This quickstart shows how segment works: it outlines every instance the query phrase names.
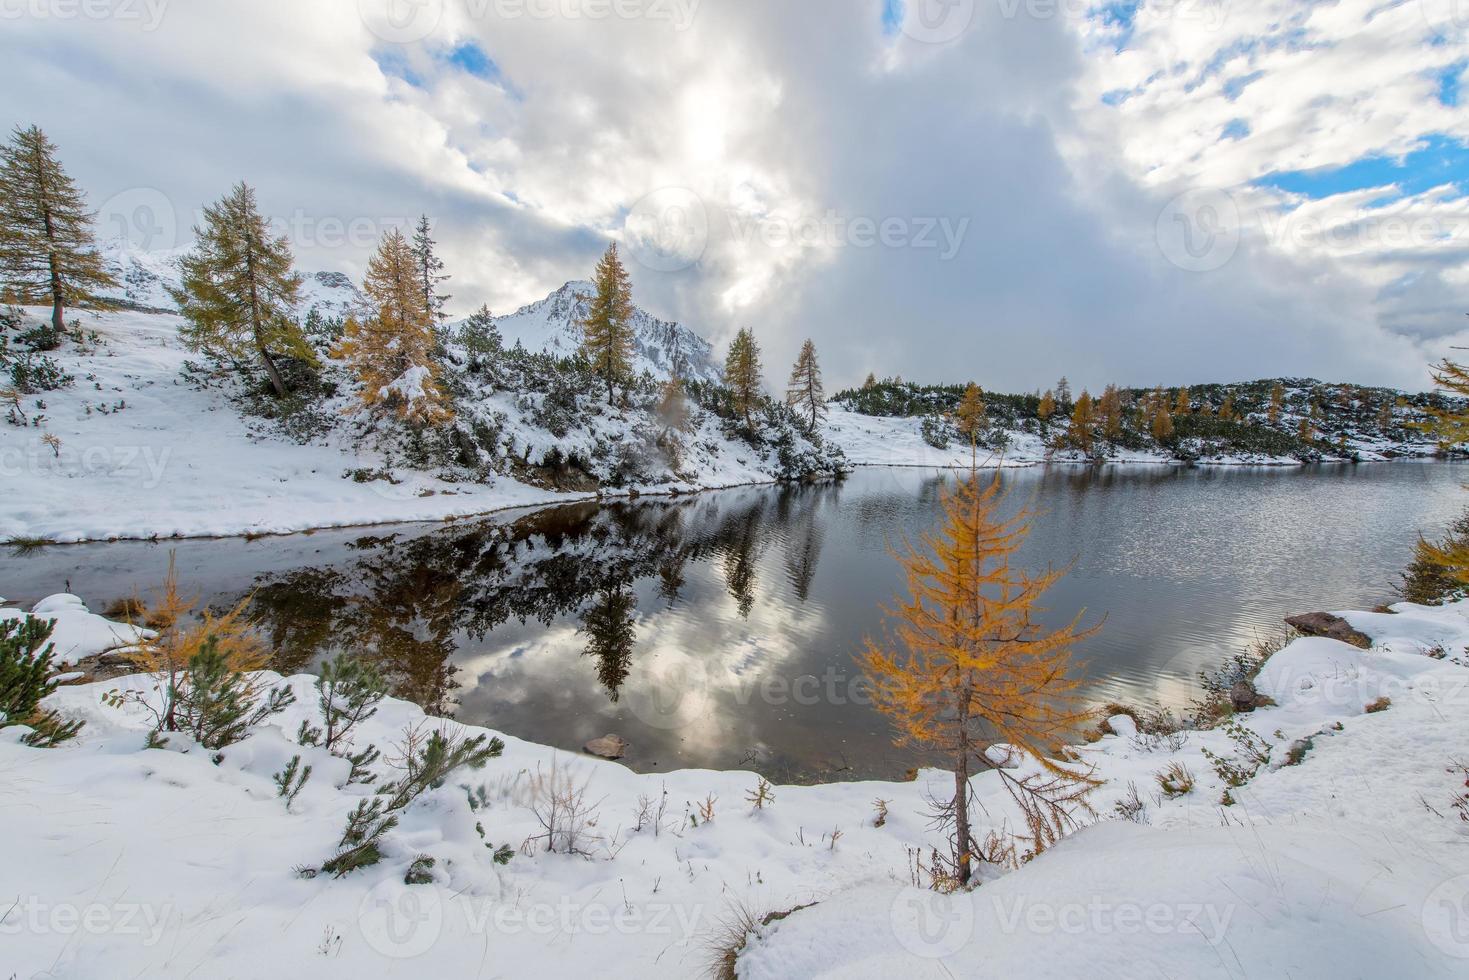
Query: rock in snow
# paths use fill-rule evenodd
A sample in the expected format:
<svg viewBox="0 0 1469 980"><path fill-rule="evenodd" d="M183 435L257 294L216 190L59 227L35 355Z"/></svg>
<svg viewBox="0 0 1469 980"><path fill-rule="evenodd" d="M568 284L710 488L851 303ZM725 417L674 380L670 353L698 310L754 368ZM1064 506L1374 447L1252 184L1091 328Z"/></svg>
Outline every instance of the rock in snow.
<svg viewBox="0 0 1469 980"><path fill-rule="evenodd" d="M1285 623L1306 636L1317 636L1338 640L1363 649L1371 648L1372 642L1367 635L1354 628L1344 619L1333 614L1322 612L1316 612L1286 618Z"/></svg>
<svg viewBox="0 0 1469 980"><path fill-rule="evenodd" d="M608 735L590 740L585 744L584 749L587 753L611 760L619 759L623 757L630 743L614 733Z"/></svg>

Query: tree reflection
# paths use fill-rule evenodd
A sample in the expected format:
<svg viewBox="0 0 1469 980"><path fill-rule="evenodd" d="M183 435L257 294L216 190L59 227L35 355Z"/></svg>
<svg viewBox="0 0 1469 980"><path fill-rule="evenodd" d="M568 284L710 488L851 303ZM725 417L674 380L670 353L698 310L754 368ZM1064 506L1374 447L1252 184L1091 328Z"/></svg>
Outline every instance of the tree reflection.
<svg viewBox="0 0 1469 980"><path fill-rule="evenodd" d="M748 617L756 601L759 564L769 540L784 539L788 580L801 601L807 600L820 552L820 530L812 512L827 492L811 486L694 496L673 501L641 501L602 505L593 502L534 512L511 523L455 524L417 535L364 536L349 544L350 560L257 579L253 609L276 650L276 668L293 673L310 667L314 660L343 651L370 656L392 681L393 693L442 714L454 709L455 652L511 621L549 626L570 617L579 620L600 680L614 700L630 674L635 640L636 582L654 581L659 596L672 606L685 589L689 563L716 563L741 616Z"/></svg>
<svg viewBox="0 0 1469 980"><path fill-rule="evenodd" d="M629 673L636 636L634 622L637 606L635 595L625 584L617 583L599 592L583 616L582 631L588 636L584 654L596 660L598 677L614 703L620 699L620 690Z"/></svg>

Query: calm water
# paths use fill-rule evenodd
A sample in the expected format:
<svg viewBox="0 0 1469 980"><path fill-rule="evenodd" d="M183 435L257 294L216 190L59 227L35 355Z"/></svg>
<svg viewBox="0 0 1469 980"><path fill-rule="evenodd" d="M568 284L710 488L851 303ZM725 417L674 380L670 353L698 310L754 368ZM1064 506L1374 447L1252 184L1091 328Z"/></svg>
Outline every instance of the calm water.
<svg viewBox="0 0 1469 980"><path fill-rule="evenodd" d="M892 777L920 760L891 746L886 723L866 704L851 655L880 625L878 608L902 583L887 546L932 524L945 474L919 470L861 470L839 485L731 490L680 499L579 506L458 524L331 532L272 539L109 544L51 548L0 558L0 594L24 603L67 588L97 607L158 584L174 549L182 583L214 605L254 593L255 611L280 651L280 670L297 670L338 649L366 650L389 670L399 694L466 721L569 749L612 731L633 743L626 762L638 770L751 767L783 779ZM1077 564L1049 597L1050 616L1059 624L1083 607L1105 627L1083 647L1092 698L1184 704L1196 693L1196 674L1256 640L1279 632L1284 614L1387 602L1419 529L1438 530L1469 502L1464 464L1402 463L1304 469L1038 468L1007 473L1013 502L1032 499L1045 512L1023 553L1031 563Z"/></svg>

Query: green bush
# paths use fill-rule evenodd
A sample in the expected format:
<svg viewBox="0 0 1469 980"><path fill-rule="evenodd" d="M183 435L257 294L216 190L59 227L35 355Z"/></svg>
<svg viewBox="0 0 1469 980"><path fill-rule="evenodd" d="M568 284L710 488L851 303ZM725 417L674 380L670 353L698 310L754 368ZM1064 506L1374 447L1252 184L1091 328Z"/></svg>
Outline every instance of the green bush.
<svg viewBox="0 0 1469 980"><path fill-rule="evenodd" d="M24 744L39 747L52 747L75 736L84 723L78 721L66 721L54 712L40 708L40 702L52 689L54 645L50 641L55 621L44 621L28 616L23 619L0 621L0 728L24 724L34 730L23 738Z"/></svg>

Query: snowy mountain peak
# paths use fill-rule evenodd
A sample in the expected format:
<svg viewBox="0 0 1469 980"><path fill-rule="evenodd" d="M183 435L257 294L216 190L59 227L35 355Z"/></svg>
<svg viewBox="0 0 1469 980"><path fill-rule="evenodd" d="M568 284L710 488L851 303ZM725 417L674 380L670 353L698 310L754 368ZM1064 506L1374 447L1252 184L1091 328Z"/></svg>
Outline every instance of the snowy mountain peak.
<svg viewBox="0 0 1469 980"><path fill-rule="evenodd" d="M518 341L529 350L542 350L565 357L579 349L583 335L581 324L588 313L588 301L596 287L586 280L574 280L566 283L544 298L521 308L514 313L497 319L497 325L508 346ZM681 324L657 318L638 307L633 314L634 349L633 368L635 372L647 371L663 381L675 375L686 379L700 381L720 381L722 373L709 342Z"/></svg>

